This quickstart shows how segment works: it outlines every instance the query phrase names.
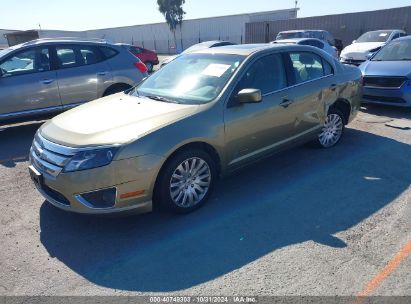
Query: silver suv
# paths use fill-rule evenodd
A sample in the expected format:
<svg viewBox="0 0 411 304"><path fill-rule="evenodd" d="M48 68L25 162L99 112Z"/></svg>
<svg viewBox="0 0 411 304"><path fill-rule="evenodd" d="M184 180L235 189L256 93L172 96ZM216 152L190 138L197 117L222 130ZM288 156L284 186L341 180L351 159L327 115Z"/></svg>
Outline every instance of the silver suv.
<svg viewBox="0 0 411 304"><path fill-rule="evenodd" d="M129 89L139 83L147 74L147 69L144 64L124 47L108 43L102 40L80 40L55 38L57 39L39 39L5 49L0 51L0 124L31 119L35 117L62 111L95 99Z"/></svg>

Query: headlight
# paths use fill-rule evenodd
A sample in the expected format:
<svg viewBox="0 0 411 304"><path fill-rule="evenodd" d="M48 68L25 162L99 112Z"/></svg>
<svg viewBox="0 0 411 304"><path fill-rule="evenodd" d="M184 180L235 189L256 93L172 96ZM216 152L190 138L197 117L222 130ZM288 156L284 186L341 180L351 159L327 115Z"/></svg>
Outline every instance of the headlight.
<svg viewBox="0 0 411 304"><path fill-rule="evenodd" d="M113 159L116 152L118 151L119 147L111 147L109 148L100 149L92 150L87 150L79 152L73 156L64 168L62 172L69 172L85 170L100 167L105 166L111 163Z"/></svg>

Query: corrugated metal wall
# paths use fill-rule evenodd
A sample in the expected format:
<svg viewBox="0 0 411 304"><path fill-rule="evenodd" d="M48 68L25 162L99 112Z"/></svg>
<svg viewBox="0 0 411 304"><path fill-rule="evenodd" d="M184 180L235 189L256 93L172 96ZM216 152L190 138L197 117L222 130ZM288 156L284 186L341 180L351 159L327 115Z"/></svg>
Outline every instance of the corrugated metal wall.
<svg viewBox="0 0 411 304"><path fill-rule="evenodd" d="M274 11L239 15L187 20L183 22L182 27L177 29L177 50L182 50L202 41L215 40L229 40L238 43L245 43L245 31L246 23L263 20L268 21L296 18L297 13L296 9ZM103 38L113 42L129 43L142 46L149 49L154 49L160 53L172 53L176 52L173 35L166 23L140 25L116 28L101 29L86 31L88 38Z"/></svg>
<svg viewBox="0 0 411 304"><path fill-rule="evenodd" d="M401 29L408 30L411 35L411 6L384 10L334 15L302 18L269 22L256 22L246 24L246 43L259 43L268 42L274 40L278 32L286 30L313 29L320 29L329 31L337 39L342 39L345 46L349 44L363 33L368 31L382 29Z"/></svg>
<svg viewBox="0 0 411 304"><path fill-rule="evenodd" d="M13 30L0 29L0 48L5 48L9 45L8 44L7 40L4 35L8 33L15 31Z"/></svg>

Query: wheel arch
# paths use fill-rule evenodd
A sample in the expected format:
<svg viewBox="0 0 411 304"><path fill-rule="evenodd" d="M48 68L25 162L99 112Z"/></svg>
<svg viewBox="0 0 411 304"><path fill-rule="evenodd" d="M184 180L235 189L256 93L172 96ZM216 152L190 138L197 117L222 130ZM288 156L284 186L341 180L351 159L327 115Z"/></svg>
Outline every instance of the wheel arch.
<svg viewBox="0 0 411 304"><path fill-rule="evenodd" d="M330 106L330 110L331 108L335 108L341 111L344 116L344 124L347 125L349 121L351 113L352 108L351 104L348 100L343 98L339 98Z"/></svg>
<svg viewBox="0 0 411 304"><path fill-rule="evenodd" d="M103 96L107 96L116 92L124 91L131 88L132 86L126 83L121 82L112 84L103 92Z"/></svg>
<svg viewBox="0 0 411 304"><path fill-rule="evenodd" d="M166 158L162 164L159 170L152 189L154 202L155 204L156 198L156 188L158 184L160 177L170 160L177 154L187 150L194 149L200 149L204 151L209 154L211 158L215 161L215 164L217 172L217 176L221 175L222 167L221 157L216 148L211 144L204 141L194 141L192 142L186 143L174 149Z"/></svg>

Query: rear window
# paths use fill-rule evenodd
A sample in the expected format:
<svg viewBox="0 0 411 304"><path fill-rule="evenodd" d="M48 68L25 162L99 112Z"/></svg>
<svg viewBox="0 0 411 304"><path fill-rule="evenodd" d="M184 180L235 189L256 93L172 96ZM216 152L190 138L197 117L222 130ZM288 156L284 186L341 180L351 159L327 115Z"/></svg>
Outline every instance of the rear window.
<svg viewBox="0 0 411 304"><path fill-rule="evenodd" d="M118 53L117 51L109 47L103 46L99 48L101 49L100 50L106 59L112 58L113 57L117 55Z"/></svg>

